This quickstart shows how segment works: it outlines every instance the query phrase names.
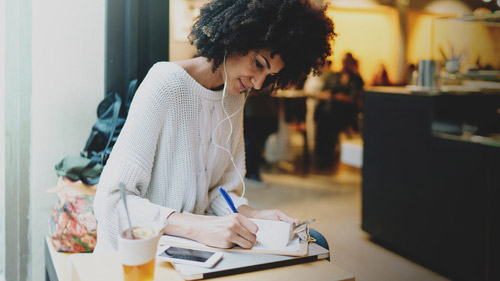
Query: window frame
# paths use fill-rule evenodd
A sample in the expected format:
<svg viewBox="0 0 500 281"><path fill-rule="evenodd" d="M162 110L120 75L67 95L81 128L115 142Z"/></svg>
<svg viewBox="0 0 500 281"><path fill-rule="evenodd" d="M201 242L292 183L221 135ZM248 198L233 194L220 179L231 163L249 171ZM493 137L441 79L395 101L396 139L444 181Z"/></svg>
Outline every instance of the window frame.
<svg viewBox="0 0 500 281"><path fill-rule="evenodd" d="M31 272L29 265L30 257L30 216L29 212L30 192L30 173L31 117L31 73L32 7L31 0L23 1L7 0L4 7L5 23L5 64L5 70L4 114L3 146L4 152L3 167L4 179L3 185L4 227L4 257L3 266L5 280L27 280Z"/></svg>
<svg viewBox="0 0 500 281"><path fill-rule="evenodd" d="M153 64L159 61L167 61L169 57L169 1L133 0L107 0L106 5L106 24L105 85L106 93L113 91L123 95L128 88L129 82L134 79L139 79L139 84Z"/></svg>

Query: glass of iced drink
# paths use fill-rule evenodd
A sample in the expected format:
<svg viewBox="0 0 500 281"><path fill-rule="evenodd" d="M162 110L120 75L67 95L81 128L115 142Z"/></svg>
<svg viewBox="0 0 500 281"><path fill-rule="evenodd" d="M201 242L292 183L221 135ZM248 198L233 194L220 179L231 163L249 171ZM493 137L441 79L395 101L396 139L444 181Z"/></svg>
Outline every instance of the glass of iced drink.
<svg viewBox="0 0 500 281"><path fill-rule="evenodd" d="M125 209L119 209L118 214L119 224L118 245L118 249L123 269L123 276L125 281L149 281L154 279L155 265L155 256L160 236L158 225L158 215L153 216L150 220L139 219L145 214L139 214L133 210L129 209L129 213L131 218L131 228L128 221Z"/></svg>

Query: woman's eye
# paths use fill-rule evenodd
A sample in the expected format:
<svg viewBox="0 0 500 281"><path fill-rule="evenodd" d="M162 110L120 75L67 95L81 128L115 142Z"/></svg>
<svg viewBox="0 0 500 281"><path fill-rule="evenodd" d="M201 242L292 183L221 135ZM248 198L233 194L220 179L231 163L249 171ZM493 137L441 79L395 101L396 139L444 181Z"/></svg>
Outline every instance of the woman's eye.
<svg viewBox="0 0 500 281"><path fill-rule="evenodd" d="M257 60L256 59L256 64L257 68L262 69L264 68L263 64L262 64Z"/></svg>

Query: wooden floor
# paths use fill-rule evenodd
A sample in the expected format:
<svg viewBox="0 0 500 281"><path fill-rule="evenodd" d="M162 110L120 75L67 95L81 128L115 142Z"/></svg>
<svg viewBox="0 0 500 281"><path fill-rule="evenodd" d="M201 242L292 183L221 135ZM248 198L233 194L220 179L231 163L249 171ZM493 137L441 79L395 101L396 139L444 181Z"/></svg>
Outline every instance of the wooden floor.
<svg viewBox="0 0 500 281"><path fill-rule="evenodd" d="M357 281L380 280L390 281L393 280L404 281L419 280L449 280L444 277L388 250L371 241L369 235L361 230L361 176L359 170L351 169L341 166L336 172L330 171L315 172L313 168L308 175L301 174L300 169L295 173L293 164L287 164L281 169L274 166L261 176L268 183L264 186L247 181L246 196L253 207L260 209L278 208L293 216L303 220L316 217L316 222L311 225L328 239L332 253L332 262L354 275Z"/></svg>

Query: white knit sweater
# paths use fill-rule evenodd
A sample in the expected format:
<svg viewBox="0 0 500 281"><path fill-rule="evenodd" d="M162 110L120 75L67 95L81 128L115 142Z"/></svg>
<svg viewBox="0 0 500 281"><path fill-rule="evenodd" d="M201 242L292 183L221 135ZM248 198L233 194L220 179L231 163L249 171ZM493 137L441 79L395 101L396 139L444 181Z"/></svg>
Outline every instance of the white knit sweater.
<svg viewBox="0 0 500 281"><path fill-rule="evenodd" d="M231 213L227 204L219 193L217 187L222 186L227 190L235 203L236 207L249 202L244 198L239 198L235 193L241 190L241 180L232 164L228 153L214 145L214 141L219 145L226 147L231 151L236 165L242 177L245 171L242 110L231 119L233 128L231 138L226 142L231 129L227 119L213 132L219 122L226 117L221 103L223 91L212 91L205 88L197 82L181 67L174 63L162 62L154 65L136 92L125 124L102 174L94 203L94 209L98 224L96 253L116 250L118 230L117 209L123 206L119 199L118 184L123 181L128 192L127 201L129 208L141 213L132 219L139 222L155 216L159 209L161 222L166 222L166 218L174 211L201 214L225 215ZM225 95L224 100L224 107L230 116L244 105L244 95Z"/></svg>

